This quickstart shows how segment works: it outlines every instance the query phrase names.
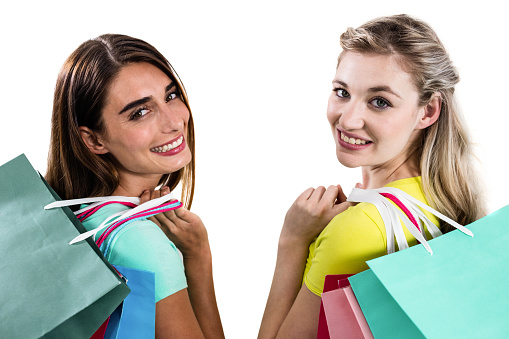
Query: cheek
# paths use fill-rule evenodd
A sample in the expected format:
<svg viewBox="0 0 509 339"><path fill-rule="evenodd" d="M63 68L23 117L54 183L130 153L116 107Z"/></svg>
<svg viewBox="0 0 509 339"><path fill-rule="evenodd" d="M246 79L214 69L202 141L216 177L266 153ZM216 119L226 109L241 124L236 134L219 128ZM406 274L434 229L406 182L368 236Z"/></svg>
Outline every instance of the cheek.
<svg viewBox="0 0 509 339"><path fill-rule="evenodd" d="M408 121L403 121L396 119L392 123L388 124L386 123L382 123L377 126L380 138L383 135L384 144L390 143L396 148L405 148L408 144L408 143L412 138L413 132L414 130L412 124Z"/></svg>
<svg viewBox="0 0 509 339"><path fill-rule="evenodd" d="M153 134L152 128L120 129L120 128L115 131L115 135L111 135L109 139L110 144L116 148L117 152L131 152L138 149L145 149L152 144L153 140Z"/></svg>
<svg viewBox="0 0 509 339"><path fill-rule="evenodd" d="M181 119L184 123L186 127L189 125L190 115L190 113L187 107L184 103L181 100L178 108L176 111L178 115L179 119Z"/></svg>

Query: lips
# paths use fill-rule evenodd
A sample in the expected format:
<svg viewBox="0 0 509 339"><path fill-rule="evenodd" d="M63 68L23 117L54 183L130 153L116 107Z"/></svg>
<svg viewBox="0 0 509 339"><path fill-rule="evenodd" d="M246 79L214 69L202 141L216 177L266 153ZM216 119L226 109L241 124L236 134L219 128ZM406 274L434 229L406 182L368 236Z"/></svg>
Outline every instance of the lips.
<svg viewBox="0 0 509 339"><path fill-rule="evenodd" d="M177 147L181 146L184 141L183 135L181 135L181 136L175 139L174 139L166 144L149 149L153 152L160 153L164 153L172 150L177 148Z"/></svg>
<svg viewBox="0 0 509 339"><path fill-rule="evenodd" d="M339 145L347 149L352 150L360 150L365 148L372 144L372 141L367 140L360 137L343 131L338 129L337 131L338 135L338 141Z"/></svg>
<svg viewBox="0 0 509 339"><path fill-rule="evenodd" d="M341 140L345 141L347 143L354 145L363 145L372 142L364 139L352 137L347 136L344 132L340 131L339 130L339 135Z"/></svg>

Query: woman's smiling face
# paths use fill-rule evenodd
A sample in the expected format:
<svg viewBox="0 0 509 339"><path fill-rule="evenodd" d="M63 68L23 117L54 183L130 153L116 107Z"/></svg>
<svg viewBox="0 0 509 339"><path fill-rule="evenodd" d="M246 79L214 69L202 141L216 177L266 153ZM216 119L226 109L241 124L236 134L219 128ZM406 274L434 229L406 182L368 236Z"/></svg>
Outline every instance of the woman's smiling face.
<svg viewBox="0 0 509 339"><path fill-rule="evenodd" d="M327 117L331 125L336 145L336 151L338 159L343 165L351 168L360 166L377 167L386 165L397 159L406 159L409 146L416 140L420 129L424 128L421 124L421 119L424 113L424 108L418 106L419 95L413 83L410 75L402 69L395 56L349 52L345 52L341 57L333 83L333 90L328 101Z"/></svg>
<svg viewBox="0 0 509 339"><path fill-rule="evenodd" d="M102 114L104 130L96 135L100 145L95 153L110 154L122 180L139 177L150 178L157 181L160 175L177 171L187 165L191 160L191 153L186 142L188 126L190 115L188 108L181 99L177 84L158 68L148 63L141 62L128 65L123 67L110 86L108 92Z"/></svg>

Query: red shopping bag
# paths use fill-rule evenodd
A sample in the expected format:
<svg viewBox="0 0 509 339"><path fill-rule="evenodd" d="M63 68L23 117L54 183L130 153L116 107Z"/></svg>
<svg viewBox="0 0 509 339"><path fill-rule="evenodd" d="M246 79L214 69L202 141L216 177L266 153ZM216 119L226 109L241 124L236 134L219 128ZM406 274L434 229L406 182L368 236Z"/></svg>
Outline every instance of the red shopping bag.
<svg viewBox="0 0 509 339"><path fill-rule="evenodd" d="M91 339L104 339L104 338L106 331L110 318L109 316L108 318L99 328L90 338Z"/></svg>
<svg viewBox="0 0 509 339"><path fill-rule="evenodd" d="M351 339L372 339L373 337L347 278L352 275L327 275L325 279L324 288L322 295L317 338L322 339L348 338Z"/></svg>

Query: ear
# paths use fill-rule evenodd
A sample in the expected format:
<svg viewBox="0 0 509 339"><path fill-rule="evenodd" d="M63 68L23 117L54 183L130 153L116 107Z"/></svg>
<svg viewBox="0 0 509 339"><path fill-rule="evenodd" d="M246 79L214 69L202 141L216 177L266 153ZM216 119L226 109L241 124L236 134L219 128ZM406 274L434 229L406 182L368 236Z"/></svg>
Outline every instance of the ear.
<svg viewBox="0 0 509 339"><path fill-rule="evenodd" d="M442 100L440 92L436 92L431 99L425 106L421 108L423 111L416 127L416 129L424 129L430 126L437 121L440 115L441 108L442 104Z"/></svg>
<svg viewBox="0 0 509 339"><path fill-rule="evenodd" d="M101 140L100 136L95 132L89 128L85 126L79 126L78 128L83 141L91 152L95 154L102 154L109 153L105 146Z"/></svg>

